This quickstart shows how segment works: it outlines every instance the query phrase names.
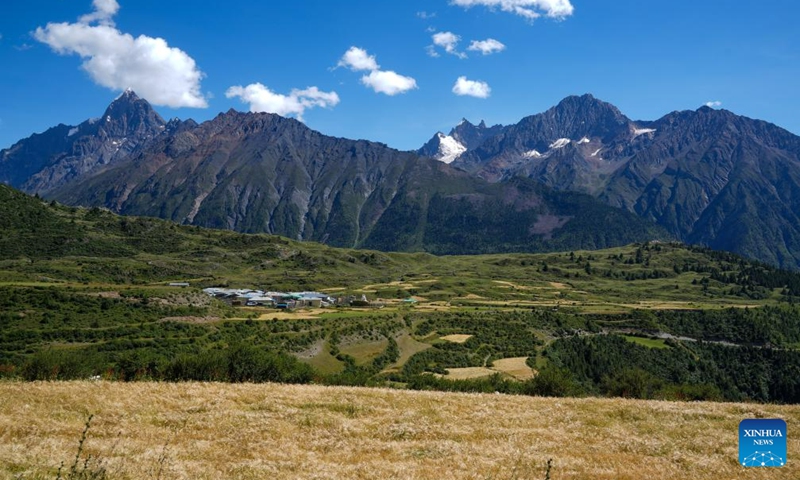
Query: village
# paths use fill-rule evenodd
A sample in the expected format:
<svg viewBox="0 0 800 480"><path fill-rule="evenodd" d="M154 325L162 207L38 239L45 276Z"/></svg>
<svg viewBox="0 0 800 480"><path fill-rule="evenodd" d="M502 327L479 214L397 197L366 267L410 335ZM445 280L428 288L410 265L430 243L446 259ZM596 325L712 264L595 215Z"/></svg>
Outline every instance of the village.
<svg viewBox="0 0 800 480"><path fill-rule="evenodd" d="M204 293L235 306L264 307L282 309L319 308L342 306L343 307L368 307L379 308L383 306L382 302L369 301L365 295L358 296L350 295L335 297L325 293L312 291L294 292L281 292L246 289L237 289L213 287L203 289Z"/></svg>

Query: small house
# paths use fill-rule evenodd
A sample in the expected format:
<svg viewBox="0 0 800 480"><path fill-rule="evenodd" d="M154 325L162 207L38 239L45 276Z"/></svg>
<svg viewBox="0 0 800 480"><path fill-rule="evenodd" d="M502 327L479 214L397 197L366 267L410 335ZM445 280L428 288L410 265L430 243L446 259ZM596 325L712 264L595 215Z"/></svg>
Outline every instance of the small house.
<svg viewBox="0 0 800 480"><path fill-rule="evenodd" d="M275 300L271 297L261 296L256 296L254 297L250 297L246 303L247 306L272 306L275 304Z"/></svg>

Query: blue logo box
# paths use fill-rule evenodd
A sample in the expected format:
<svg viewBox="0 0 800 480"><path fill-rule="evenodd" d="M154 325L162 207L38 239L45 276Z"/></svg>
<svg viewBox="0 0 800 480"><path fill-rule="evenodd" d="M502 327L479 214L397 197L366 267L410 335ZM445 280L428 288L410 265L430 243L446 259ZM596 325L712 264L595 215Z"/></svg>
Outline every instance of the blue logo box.
<svg viewBox="0 0 800 480"><path fill-rule="evenodd" d="M783 467L787 460L787 423L781 419L747 419L742 421L739 426L739 464L745 467Z"/></svg>

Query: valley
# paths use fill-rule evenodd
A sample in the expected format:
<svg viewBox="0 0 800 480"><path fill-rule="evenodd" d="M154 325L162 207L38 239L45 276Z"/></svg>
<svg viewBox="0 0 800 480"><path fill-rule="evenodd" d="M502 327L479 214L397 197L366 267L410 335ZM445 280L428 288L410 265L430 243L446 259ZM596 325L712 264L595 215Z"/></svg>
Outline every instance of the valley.
<svg viewBox="0 0 800 480"><path fill-rule="evenodd" d="M67 380L94 377L117 380L322 382L328 384L566 396L603 395L641 398L774 401L789 403L800 401L800 379L791 373L800 363L800 276L725 253L674 243L651 242L604 250L470 256L442 256L341 249L266 235L249 235L177 225L155 219L117 216L101 209L80 209L47 202L1 187L4 231L0 264L0 376L33 380ZM284 292L323 292L329 297L363 299L367 302L319 308L278 309L213 298L200 289L209 287ZM744 366L732 361L743 354L752 358ZM768 373L755 370L769 364Z"/></svg>
<svg viewBox="0 0 800 480"><path fill-rule="evenodd" d="M485 480L800 479L800 139L797 1L755 7L735 2L593 2L586 0L454 0L314 2L7 1L0 19L0 55L7 70L0 81L0 480L334 479Z"/></svg>
<svg viewBox="0 0 800 480"><path fill-rule="evenodd" d="M176 224L154 218L118 216L104 209L69 207L0 186L0 439L0 477L47 478L74 463L78 471L118 478L408 477L439 478L444 465L452 478L547 478L549 459L551 478L767 478L755 468L742 473L735 460L734 426L746 416L777 416L796 423L800 389L800 275L723 252L657 240L598 250L455 256L345 249L262 234L245 234ZM202 290L211 287L279 292L321 292L336 298L367 298L364 305L279 309L214 298ZM793 478L797 470L788 465L769 478ZM724 439L710 446L702 441L709 435Z"/></svg>

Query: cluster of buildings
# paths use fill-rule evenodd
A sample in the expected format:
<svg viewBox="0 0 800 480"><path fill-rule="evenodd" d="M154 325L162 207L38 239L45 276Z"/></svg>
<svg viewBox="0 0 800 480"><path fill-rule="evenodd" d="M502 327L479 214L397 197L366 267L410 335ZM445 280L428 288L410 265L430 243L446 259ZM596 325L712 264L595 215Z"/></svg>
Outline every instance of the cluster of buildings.
<svg viewBox="0 0 800 480"><path fill-rule="evenodd" d="M333 297L321 292L275 292L258 290L219 288L203 288L205 293L211 296L230 303L234 305L261 306L285 309L317 307L327 307L337 305L355 305L362 302L366 305L370 305L364 295L359 301L354 296L341 297Z"/></svg>

